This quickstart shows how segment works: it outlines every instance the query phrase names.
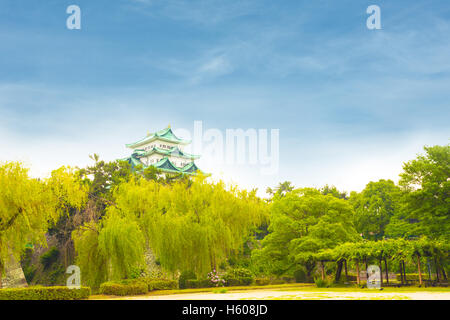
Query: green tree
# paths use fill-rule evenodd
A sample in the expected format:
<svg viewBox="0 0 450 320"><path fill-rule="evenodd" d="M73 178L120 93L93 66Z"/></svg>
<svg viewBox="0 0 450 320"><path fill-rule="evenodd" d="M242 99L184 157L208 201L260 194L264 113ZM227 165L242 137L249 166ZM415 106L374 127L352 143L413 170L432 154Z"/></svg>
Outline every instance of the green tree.
<svg viewBox="0 0 450 320"><path fill-rule="evenodd" d="M330 194L335 197L340 199L344 199L344 200L348 199L347 194L348 193L344 191L344 192L339 191L335 186L330 186L327 184L322 188L320 189L321 193L325 195Z"/></svg>
<svg viewBox="0 0 450 320"><path fill-rule="evenodd" d="M402 199L402 208L393 218L390 224L387 228L390 235L395 236L417 237L425 235L432 239L441 238L450 241L450 145L442 146L425 147L426 155L420 155L415 159L405 163L399 184L404 192Z"/></svg>
<svg viewBox="0 0 450 320"><path fill-rule="evenodd" d="M223 182L209 183L201 176L193 180L180 180L168 185L164 185L142 179L131 181L120 186L115 194L115 201L119 210L136 216L150 246L164 268L170 271L178 271L193 270L199 275L203 274L219 265L226 260L228 256L243 249L243 241L266 219L265 210L266 204L256 196L256 191L249 192L232 187L228 190Z"/></svg>
<svg viewBox="0 0 450 320"><path fill-rule="evenodd" d="M271 206L269 232L262 242L262 248L252 252L253 262L260 266L259 271L281 275L296 268L299 264L305 267L309 275L316 264L318 251L327 249L348 241L353 241L359 238L352 224L353 209L348 202L330 195L324 195L315 189L297 189L287 194L283 197L276 198Z"/></svg>
<svg viewBox="0 0 450 320"><path fill-rule="evenodd" d="M19 163L15 162L10 162L0 166L0 280L7 260L12 255L17 261L26 244L31 243L46 246L45 234L48 229L50 223L55 222L62 213L66 213L68 207L75 207L80 209L84 204L86 193L84 188L78 183L77 179L70 168L62 168L53 172L50 178L44 181L28 177L28 170Z"/></svg>
<svg viewBox="0 0 450 320"><path fill-rule="evenodd" d="M292 192L290 191L294 190L294 187L290 181L286 181L282 183L280 182L277 187L273 189L269 187L266 190L266 192L272 196L283 196L287 193Z"/></svg>
<svg viewBox="0 0 450 320"><path fill-rule="evenodd" d="M363 235L365 239L375 240L379 240L383 238L385 234L385 229L394 214L399 210L400 192L400 188L396 186L394 182L390 180L380 180L377 182L369 182L361 193L352 192L350 199L355 211L354 222L357 231Z"/></svg>

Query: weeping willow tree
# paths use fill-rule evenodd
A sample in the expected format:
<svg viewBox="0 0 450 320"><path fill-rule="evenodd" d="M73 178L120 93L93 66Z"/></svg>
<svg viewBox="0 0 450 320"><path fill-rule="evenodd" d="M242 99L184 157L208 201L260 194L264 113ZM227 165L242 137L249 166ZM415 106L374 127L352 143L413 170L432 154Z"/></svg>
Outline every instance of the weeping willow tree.
<svg viewBox="0 0 450 320"><path fill-rule="evenodd" d="M139 179L132 180L119 186L115 193L115 202L118 211L127 216L135 216L145 236L148 245L159 259L162 266L169 271L191 270L200 275L204 274L222 262L226 260L229 255L242 250L243 240L266 219L266 204L256 196L256 191L249 192L239 190L235 187L227 188L223 182L208 183L204 178L200 177L195 179L179 181L170 185L164 185L156 182Z"/></svg>
<svg viewBox="0 0 450 320"><path fill-rule="evenodd" d="M18 261L25 245L30 243L38 245L46 246L45 234L50 224L55 222L61 214L66 213L69 207L81 208L86 200L86 190L78 181L71 168L63 167L57 170L53 171L50 178L42 181L30 178L28 174L28 169L16 162L8 162L0 166L0 287L2 274L6 263L11 256Z"/></svg>
<svg viewBox="0 0 450 320"><path fill-rule="evenodd" d="M92 221L87 223L72 233L75 248L77 255L76 262L80 269L83 283L96 288L103 282L109 280L116 280L130 278L135 268L141 267L144 263L144 259L145 239L134 217L130 216L123 216L115 207L110 207L100 223L96 223Z"/></svg>

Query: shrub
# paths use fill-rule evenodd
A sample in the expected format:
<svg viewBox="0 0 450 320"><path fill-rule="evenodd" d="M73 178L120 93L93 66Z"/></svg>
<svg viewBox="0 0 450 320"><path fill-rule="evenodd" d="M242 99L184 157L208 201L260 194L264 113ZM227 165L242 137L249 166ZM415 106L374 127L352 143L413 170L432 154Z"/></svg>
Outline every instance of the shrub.
<svg viewBox="0 0 450 320"><path fill-rule="evenodd" d="M297 269L294 273L295 282L298 283L306 283L307 281L307 275L304 269Z"/></svg>
<svg viewBox="0 0 450 320"><path fill-rule="evenodd" d="M148 286L145 282L139 281L123 281L119 282L106 282L100 285L100 294L121 296L134 295L144 294L148 292Z"/></svg>
<svg viewBox="0 0 450 320"><path fill-rule="evenodd" d="M327 279L315 278L314 281L317 287L320 288L325 288L330 286L330 284L328 280Z"/></svg>
<svg viewBox="0 0 450 320"><path fill-rule="evenodd" d="M157 290L163 290L178 289L178 282L174 280L154 279L155 280L148 279L150 280L146 280L148 287L148 291Z"/></svg>
<svg viewBox="0 0 450 320"><path fill-rule="evenodd" d="M250 270L243 268L236 268L228 270L228 271L224 277L227 286L236 286L251 285L253 282L253 275Z"/></svg>
<svg viewBox="0 0 450 320"><path fill-rule="evenodd" d="M57 260L59 256L59 250L55 247L53 247L48 250L48 251L41 255L40 260L45 269L47 268Z"/></svg>
<svg viewBox="0 0 450 320"><path fill-rule="evenodd" d="M213 286L224 286L226 281L221 276L215 269L214 270L208 273L207 275L207 279L211 282Z"/></svg>
<svg viewBox="0 0 450 320"><path fill-rule="evenodd" d="M27 283L31 283L35 275L37 270L36 266L32 265L27 265L22 268L24 273L25 278L27 282Z"/></svg>
<svg viewBox="0 0 450 320"><path fill-rule="evenodd" d="M179 288L182 289L188 288L187 285L187 280L193 280L197 279L196 274L192 271L183 271L180 276L179 279Z"/></svg>
<svg viewBox="0 0 450 320"><path fill-rule="evenodd" d="M266 278L256 278L255 280L255 284L259 286L269 285L270 283L270 279Z"/></svg>
<svg viewBox="0 0 450 320"><path fill-rule="evenodd" d="M239 278L227 278L226 281L226 285L229 286L244 286L251 285L253 282L253 278L251 277L243 277Z"/></svg>
<svg viewBox="0 0 450 320"><path fill-rule="evenodd" d="M199 280L186 280L186 284L185 282L186 288L205 288L214 287L215 285L208 279L203 279Z"/></svg>
<svg viewBox="0 0 450 320"><path fill-rule="evenodd" d="M283 279L279 279L279 278L277 279L272 279L270 280L270 284L273 285L283 284L285 283Z"/></svg>
<svg viewBox="0 0 450 320"><path fill-rule="evenodd" d="M79 289L71 289L67 287L59 286L49 287L45 287L35 286L37 287L17 288L10 288L0 289L0 300L76 300L87 299L90 295L92 290L88 287L82 287Z"/></svg>

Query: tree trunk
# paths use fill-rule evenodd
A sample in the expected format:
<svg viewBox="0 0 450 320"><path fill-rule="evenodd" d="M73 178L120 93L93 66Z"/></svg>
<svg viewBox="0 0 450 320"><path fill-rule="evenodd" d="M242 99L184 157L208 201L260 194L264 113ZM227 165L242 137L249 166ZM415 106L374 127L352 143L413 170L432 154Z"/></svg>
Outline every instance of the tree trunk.
<svg viewBox="0 0 450 320"><path fill-rule="evenodd" d="M369 276L367 272L368 267L368 263L366 259L365 261L365 265L366 279L366 283L368 280Z"/></svg>
<svg viewBox="0 0 450 320"><path fill-rule="evenodd" d="M401 261L399 261L399 266L401 281L402 286L404 283L403 270Z"/></svg>
<svg viewBox="0 0 450 320"><path fill-rule="evenodd" d="M386 282L389 286L389 275L388 268L387 259L385 258L384 260L385 266Z"/></svg>
<svg viewBox="0 0 450 320"><path fill-rule="evenodd" d="M347 260L344 260L345 266L344 264L345 268L345 274L346 280L348 283L348 273L347 264Z"/></svg>
<svg viewBox="0 0 450 320"><path fill-rule="evenodd" d="M447 277L445 270L445 268L443 267L441 268L443 277L446 282L448 280Z"/></svg>
<svg viewBox="0 0 450 320"><path fill-rule="evenodd" d="M436 276L436 279L438 283L440 282L439 267L438 262L437 264L437 260L435 257L434 261L435 259Z"/></svg>
<svg viewBox="0 0 450 320"><path fill-rule="evenodd" d="M0 260L0 289L2 289L2 278L3 270L3 266Z"/></svg>
<svg viewBox="0 0 450 320"><path fill-rule="evenodd" d="M360 285L360 274L359 265L359 261L356 261L356 265L357 279L357 284Z"/></svg>
<svg viewBox="0 0 450 320"><path fill-rule="evenodd" d="M402 259L402 266L404 278L406 285L407 283L406 271L405 264L404 259L403 261Z"/></svg>
<svg viewBox="0 0 450 320"><path fill-rule="evenodd" d="M419 278L419 283L422 287L422 279L421 266L420 257L419 255L415 256L417 257L418 270Z"/></svg>
<svg viewBox="0 0 450 320"><path fill-rule="evenodd" d="M382 264L382 259L379 259L380 276L380 286L384 285L383 284L383 279Z"/></svg>
<svg viewBox="0 0 450 320"><path fill-rule="evenodd" d="M324 267L324 262L322 261L320 262L321 266L321 276L322 280L325 280Z"/></svg>
<svg viewBox="0 0 450 320"><path fill-rule="evenodd" d="M343 260L339 260L337 263L337 269L335 278L335 282L339 282L341 276L343 264Z"/></svg>

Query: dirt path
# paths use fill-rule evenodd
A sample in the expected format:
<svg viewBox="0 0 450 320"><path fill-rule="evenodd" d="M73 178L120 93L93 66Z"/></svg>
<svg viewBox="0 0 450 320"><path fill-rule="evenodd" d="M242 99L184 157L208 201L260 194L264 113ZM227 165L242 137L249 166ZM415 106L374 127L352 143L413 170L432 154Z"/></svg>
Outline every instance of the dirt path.
<svg viewBox="0 0 450 320"><path fill-rule="evenodd" d="M428 292L424 291L412 292L386 292L378 291L356 292L316 291L293 291L271 290L253 290L249 291L237 291L225 293L195 293L164 295L140 296L128 297L124 299L139 300L263 300L267 299L294 300L355 300L387 299L402 300L450 300L450 292Z"/></svg>

